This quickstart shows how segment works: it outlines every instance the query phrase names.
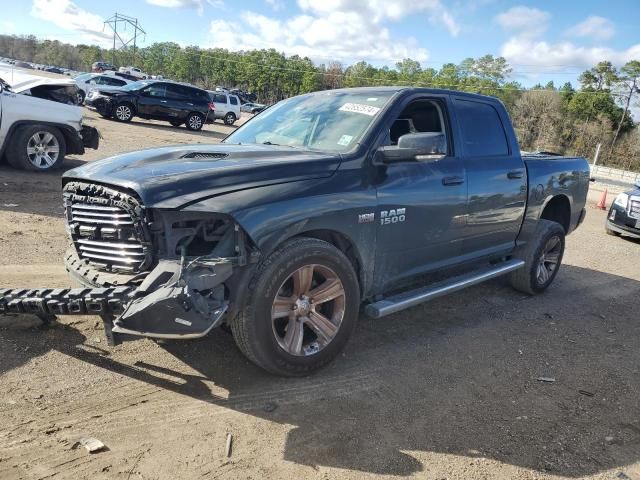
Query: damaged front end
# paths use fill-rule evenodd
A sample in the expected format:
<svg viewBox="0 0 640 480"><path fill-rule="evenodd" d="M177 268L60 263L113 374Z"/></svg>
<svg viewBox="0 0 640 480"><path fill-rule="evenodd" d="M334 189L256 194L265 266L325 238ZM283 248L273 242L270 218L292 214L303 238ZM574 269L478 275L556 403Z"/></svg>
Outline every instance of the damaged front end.
<svg viewBox="0 0 640 480"><path fill-rule="evenodd" d="M67 228L73 247L65 258L65 265L71 276L86 288L72 289L0 290L0 314L36 314L46 322L57 315L80 314L99 315L103 319L108 342L114 344L136 337L187 339L201 337L222 324L230 303L230 289L226 283L234 272L257 259L257 253L248 246L245 234L232 218L224 214L147 209L133 192L108 186L71 180L64 187L64 193Z"/></svg>
<svg viewBox="0 0 640 480"><path fill-rule="evenodd" d="M136 291L137 297L127 304L123 313L114 320L113 333L136 335L158 338L197 338L205 335L214 328L219 326L228 307L223 282L231 276L232 270L231 262L221 259L211 259L192 260L187 266L173 261L161 261Z"/></svg>

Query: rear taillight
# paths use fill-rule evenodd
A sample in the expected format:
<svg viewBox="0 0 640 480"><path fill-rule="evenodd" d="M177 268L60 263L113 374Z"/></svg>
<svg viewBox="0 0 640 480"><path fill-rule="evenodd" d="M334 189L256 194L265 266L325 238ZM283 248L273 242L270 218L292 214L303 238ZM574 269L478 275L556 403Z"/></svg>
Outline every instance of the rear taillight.
<svg viewBox="0 0 640 480"><path fill-rule="evenodd" d="M211 111L215 110L214 105L213 103L208 103L208 106L209 110L213 110Z"/></svg>

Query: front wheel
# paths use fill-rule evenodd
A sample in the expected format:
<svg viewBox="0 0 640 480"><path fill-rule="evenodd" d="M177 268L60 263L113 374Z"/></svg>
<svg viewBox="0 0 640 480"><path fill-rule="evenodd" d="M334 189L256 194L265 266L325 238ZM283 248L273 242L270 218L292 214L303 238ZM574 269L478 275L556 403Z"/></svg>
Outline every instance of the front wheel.
<svg viewBox="0 0 640 480"><path fill-rule="evenodd" d="M559 270L563 257L565 245L565 230L559 223L547 220L540 219L533 237L521 250L516 252L515 257L525 261L525 266L513 272L509 276L511 284L515 289L531 295L543 292L553 281Z"/></svg>
<svg viewBox="0 0 640 480"><path fill-rule="evenodd" d="M47 171L59 168L64 160L66 149L65 139L59 129L46 125L19 126L13 134L8 146L6 156L8 163L15 168L34 171Z"/></svg>
<svg viewBox="0 0 640 480"><path fill-rule="evenodd" d="M188 130L194 131L198 131L202 129L204 123L202 115L198 113L191 113L187 118L186 122L186 126Z"/></svg>
<svg viewBox="0 0 640 480"><path fill-rule="evenodd" d="M359 285L356 274L348 258L339 250L329 243L314 238L296 238L286 242L260 265L251 283L244 308L231 323L232 333L241 351L255 364L272 373L289 376L305 375L323 366L336 357L346 344L356 325L360 301Z"/></svg>
<svg viewBox="0 0 640 480"><path fill-rule="evenodd" d="M117 105L116 106L113 114L116 120L123 122L130 122L133 117L133 111L132 106L126 103L122 103Z"/></svg>

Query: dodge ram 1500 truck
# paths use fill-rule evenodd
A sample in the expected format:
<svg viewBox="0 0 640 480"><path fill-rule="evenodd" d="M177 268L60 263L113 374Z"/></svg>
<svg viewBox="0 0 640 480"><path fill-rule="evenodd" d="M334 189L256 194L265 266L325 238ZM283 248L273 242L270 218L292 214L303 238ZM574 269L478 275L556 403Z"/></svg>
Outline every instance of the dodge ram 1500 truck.
<svg viewBox="0 0 640 480"><path fill-rule="evenodd" d="M589 177L586 159L539 154L522 157L507 111L498 99L460 92L417 88L386 87L333 90L298 96L278 103L236 130L220 144L165 147L123 154L67 171L62 180L68 233L72 245L65 258L67 271L84 287L75 289L0 290L0 311L7 313L36 313L46 320L57 314L96 314L102 317L111 344L136 336L183 339L203 336L218 326L228 325L241 351L256 364L275 374L303 375L327 363L343 349L355 326L361 308L375 319L500 275L508 275L514 288L532 295L544 291L555 278L562 260L566 236L584 220Z"/></svg>

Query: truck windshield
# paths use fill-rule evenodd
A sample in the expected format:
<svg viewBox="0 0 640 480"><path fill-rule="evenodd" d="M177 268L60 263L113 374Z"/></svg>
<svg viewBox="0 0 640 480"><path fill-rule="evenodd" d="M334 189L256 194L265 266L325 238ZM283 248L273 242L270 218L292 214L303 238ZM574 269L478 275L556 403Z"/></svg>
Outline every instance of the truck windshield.
<svg viewBox="0 0 640 480"><path fill-rule="evenodd" d="M268 109L227 137L224 142L231 144L260 144L289 146L321 151L342 152L351 150L378 115L394 92L376 92L350 93L329 91L320 93L295 97L281 102Z"/></svg>

